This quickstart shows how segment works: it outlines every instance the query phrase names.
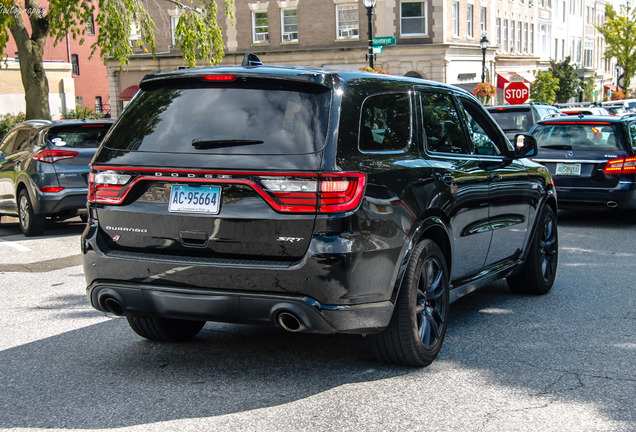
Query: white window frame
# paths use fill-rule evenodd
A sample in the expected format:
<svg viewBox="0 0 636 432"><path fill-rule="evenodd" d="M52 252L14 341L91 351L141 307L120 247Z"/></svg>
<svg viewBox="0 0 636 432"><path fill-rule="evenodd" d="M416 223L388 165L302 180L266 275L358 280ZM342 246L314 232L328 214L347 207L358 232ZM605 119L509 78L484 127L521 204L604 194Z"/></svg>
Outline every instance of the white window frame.
<svg viewBox="0 0 636 432"><path fill-rule="evenodd" d="M480 15L480 24L481 28L480 29L482 34L486 32L487 32L487 7L482 6L481 8Z"/></svg>
<svg viewBox="0 0 636 432"><path fill-rule="evenodd" d="M452 4L452 33L454 37L459 37L459 2L457 1L453 1Z"/></svg>
<svg viewBox="0 0 636 432"><path fill-rule="evenodd" d="M474 7L472 4L468 4L467 7L467 37L472 39L474 36Z"/></svg>
<svg viewBox="0 0 636 432"><path fill-rule="evenodd" d="M401 0L399 14L400 12L400 36L428 36L428 1L414 0ZM406 18L402 16L402 4L406 3L419 3L422 5L422 9L423 15L420 17L406 17ZM404 32L403 27L403 20L410 20L421 19L424 24L424 33L408 33Z"/></svg>
<svg viewBox="0 0 636 432"><path fill-rule="evenodd" d="M283 43L291 43L298 42L298 8L289 8L287 9L281 9L281 39ZM293 32L286 32L285 29L286 24L285 23L285 12L289 11L295 11L296 13L295 18L296 16L296 30Z"/></svg>
<svg viewBox="0 0 636 432"><path fill-rule="evenodd" d="M344 3L342 4L336 4L336 40L344 40L359 39L360 29L358 3ZM355 11L355 22L341 24L340 19L340 11L342 10Z"/></svg>
<svg viewBox="0 0 636 432"><path fill-rule="evenodd" d="M253 44L265 44L269 43L269 18L267 10L257 10L252 12L252 26ZM266 14L267 20L266 32L256 32L257 28L256 21L257 19L256 14ZM258 26L261 28L265 26L260 26Z"/></svg>

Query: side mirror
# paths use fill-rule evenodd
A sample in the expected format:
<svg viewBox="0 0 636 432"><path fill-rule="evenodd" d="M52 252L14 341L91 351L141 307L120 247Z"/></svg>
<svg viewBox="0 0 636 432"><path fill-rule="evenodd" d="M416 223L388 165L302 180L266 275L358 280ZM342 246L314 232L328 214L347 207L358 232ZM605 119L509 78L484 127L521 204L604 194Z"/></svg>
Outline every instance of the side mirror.
<svg viewBox="0 0 636 432"><path fill-rule="evenodd" d="M524 134L519 134L514 137L515 158L519 158L534 157L538 155L538 146L536 140L533 136Z"/></svg>

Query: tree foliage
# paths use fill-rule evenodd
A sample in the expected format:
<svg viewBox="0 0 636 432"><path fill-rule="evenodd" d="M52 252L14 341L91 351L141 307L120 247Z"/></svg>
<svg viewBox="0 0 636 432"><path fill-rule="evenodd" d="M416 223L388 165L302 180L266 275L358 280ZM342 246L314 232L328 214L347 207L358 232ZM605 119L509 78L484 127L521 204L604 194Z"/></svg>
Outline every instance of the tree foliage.
<svg viewBox="0 0 636 432"><path fill-rule="evenodd" d="M565 103L571 98L577 95L580 85L580 80L574 66L570 63L571 59L568 55L562 62L550 61L550 66L549 70L552 74L553 78L558 82L557 86L555 90L555 101L558 103Z"/></svg>
<svg viewBox="0 0 636 432"><path fill-rule="evenodd" d="M624 86L626 89L630 89L631 80L636 73L636 8L629 2L620 6L619 12L616 11L611 3L607 3L605 13L606 19L602 26L595 26L605 39L606 47L605 56L607 59L616 58L618 65L623 68Z"/></svg>
<svg viewBox="0 0 636 432"><path fill-rule="evenodd" d="M554 104L556 99L556 93L558 86L558 81L553 76L551 71L538 71L535 80L532 84L530 91L530 97L533 102L544 102L550 104Z"/></svg>
<svg viewBox="0 0 636 432"><path fill-rule="evenodd" d="M16 42L20 60L21 79L26 93L26 118L51 118L48 103L48 82L43 65L43 56L47 37L51 36L57 44L68 35L82 44L90 22L94 16L97 27L97 40L92 46L92 54L98 53L102 60L113 59L124 65L129 64L129 56L134 52L130 42L131 25L138 30L140 38L139 45L145 51L155 54L155 24L148 12L151 1L156 8L162 3L171 5L181 12L175 31L182 53L185 65L194 66L198 58L210 64L218 64L224 56L224 48L216 0L161 0L50 0L46 6L40 7L36 0L13 1L9 0L0 0L0 48L4 51L10 33ZM233 19L234 0L223 0L225 8L224 15Z"/></svg>

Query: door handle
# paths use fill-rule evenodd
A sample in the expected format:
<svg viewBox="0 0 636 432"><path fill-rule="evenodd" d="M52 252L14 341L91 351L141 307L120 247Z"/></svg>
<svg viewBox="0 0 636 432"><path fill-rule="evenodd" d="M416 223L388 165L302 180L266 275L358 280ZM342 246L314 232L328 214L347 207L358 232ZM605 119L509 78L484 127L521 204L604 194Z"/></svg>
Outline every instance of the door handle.
<svg viewBox="0 0 636 432"><path fill-rule="evenodd" d="M492 173L494 174L490 174L488 177L489 180L495 182L503 180L501 175L497 173Z"/></svg>
<svg viewBox="0 0 636 432"><path fill-rule="evenodd" d="M443 175L440 173L436 173L436 177L445 185L449 186L455 182L455 180L453 176L449 174L445 174Z"/></svg>

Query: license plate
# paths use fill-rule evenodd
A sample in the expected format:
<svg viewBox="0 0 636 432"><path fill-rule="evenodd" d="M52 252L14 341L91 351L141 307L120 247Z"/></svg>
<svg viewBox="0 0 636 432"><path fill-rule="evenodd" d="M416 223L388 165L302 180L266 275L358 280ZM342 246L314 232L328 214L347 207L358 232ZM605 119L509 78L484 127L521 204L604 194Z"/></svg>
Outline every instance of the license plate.
<svg viewBox="0 0 636 432"><path fill-rule="evenodd" d="M556 163L555 175L574 176L581 176L581 164Z"/></svg>
<svg viewBox="0 0 636 432"><path fill-rule="evenodd" d="M169 212L192 213L218 214L220 210L221 192L221 188L217 186L204 186L194 187L182 185L173 185L171 189L169 208Z"/></svg>

